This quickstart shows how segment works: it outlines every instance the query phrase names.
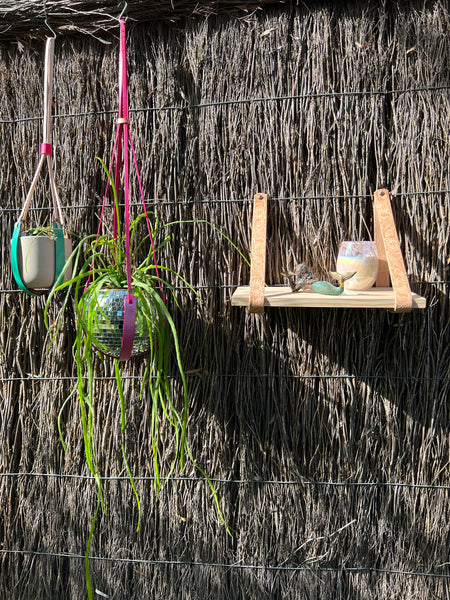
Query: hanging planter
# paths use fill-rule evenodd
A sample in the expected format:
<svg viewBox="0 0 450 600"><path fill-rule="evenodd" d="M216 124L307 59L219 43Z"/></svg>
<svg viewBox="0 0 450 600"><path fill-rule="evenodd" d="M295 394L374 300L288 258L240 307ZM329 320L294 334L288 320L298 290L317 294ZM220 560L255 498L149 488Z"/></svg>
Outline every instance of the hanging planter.
<svg viewBox="0 0 450 600"><path fill-rule="evenodd" d="M53 227L35 228L18 234L15 258L19 276L12 270L18 286L22 283L27 289L24 291L35 290L47 290L51 288L72 251L72 244L70 239L64 235L62 227L55 223ZM57 245L61 235L64 248L62 259L57 268ZM71 275L70 263L65 273L66 281Z"/></svg>
<svg viewBox="0 0 450 600"><path fill-rule="evenodd" d="M95 349L105 355L121 361L148 353L150 363L153 359L153 352L163 347L167 332L167 324L173 322L162 291L162 284L173 292L171 286L160 277L160 271L166 270L157 264L153 239L159 232L159 227L152 228L144 205L144 211L131 224L125 216L128 226L124 234L121 233L117 192L113 178L103 162L99 159L108 177L108 184L113 193L115 210L114 235L96 235L82 241L74 252L78 264L82 247L84 251L84 263L81 267L77 278L68 284L76 281L75 300L80 338L86 338ZM146 243L151 249L139 263L136 259L136 255ZM141 239L143 221L146 225L147 234ZM88 279L83 288L79 283L83 277ZM170 238L166 237L160 247ZM127 213L130 204L126 201ZM173 327L173 334L176 339L176 331Z"/></svg>
<svg viewBox="0 0 450 600"><path fill-rule="evenodd" d="M64 276L67 281L71 276L71 267L69 263L63 268L72 251L72 244L66 232L51 159L52 151L52 130L51 115L52 93L52 79L54 48L54 38L49 38L46 43L44 83L44 111L43 142L40 147L41 157L18 220L15 225L11 243L11 264L14 278L18 286L28 294L33 296L38 295L49 289L58 281L64 270ZM52 226L46 227L31 227L24 229L31 201L42 169L45 162L47 163L54 213L54 222Z"/></svg>
<svg viewBox="0 0 450 600"><path fill-rule="evenodd" d="M108 178L104 200L103 213L109 187L113 191L115 208L112 238L100 236L102 218L94 244L89 276L79 303L79 321L84 332L95 347L104 354L119 360L125 360L149 351L152 345L155 330L161 317L165 323L168 317L156 308L164 299L158 266L155 257L152 231L147 212L131 135L128 104L125 20L120 20L119 94L117 127L110 169L101 161ZM141 220L145 221L152 251L142 265L132 264L131 239L138 237L137 228ZM130 153L133 157L144 211L136 221L130 224L129 182L130 172ZM122 239L117 191L122 180L125 202L124 221L124 234ZM114 179L110 173L114 171Z"/></svg>

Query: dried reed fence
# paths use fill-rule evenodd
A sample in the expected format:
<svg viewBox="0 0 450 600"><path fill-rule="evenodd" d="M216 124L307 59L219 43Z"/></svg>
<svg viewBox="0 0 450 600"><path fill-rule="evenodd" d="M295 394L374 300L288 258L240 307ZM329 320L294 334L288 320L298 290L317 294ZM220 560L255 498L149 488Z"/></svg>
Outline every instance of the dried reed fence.
<svg viewBox="0 0 450 600"><path fill-rule="evenodd" d="M97 409L96 434L109 511L98 523L91 550L94 588L111 599L250 598L450 599L449 297L450 159L449 12L445 1L418 3L288 3L239 17L223 16L143 24L137 12L129 27L130 97L136 148L149 203L163 219L207 219L228 233L247 255L250 247L251 199L258 190L270 193L268 282L280 282L280 269L304 259L321 274L332 266L340 239L370 236L372 221L371 195L379 186L394 190L393 207L412 289L428 298L428 309L400 316L377 310L268 309L263 317L229 306L233 287L248 281L249 271L230 246L205 227L185 224L173 228L173 243L162 258L198 288L201 303L183 286L178 286L184 314L177 317L190 395L189 439L197 458L215 480L228 519L240 534L229 538L215 512L207 485L192 472L177 473L164 487L157 503L152 492L148 406L138 399L140 360L125 365L129 460L141 495L143 520L136 534L137 512L120 457L119 403L112 386L113 369L109 361L96 363ZM83 554L96 499L95 483L86 474L75 399L63 412L63 428L68 448L65 454L58 438L56 415L73 385L75 373L71 356L72 322L47 353L42 300L25 297L12 282L8 248L13 226L36 164L40 139L43 44L35 39L37 24L27 33L4 7L23 8L22 22L43 21L35 3L3 3L0 54L1 221L0 490L0 598L84 598ZM70 229L81 236L95 230L104 183L94 156L109 157L117 95L117 32L112 19L99 35L111 45L64 27L71 20L59 7L68 3L47 1L48 20L57 28L55 65L54 134L57 179ZM32 216L42 224L51 219L46 181L36 193ZM130 10L153 11L158 2L130 2ZM169 433L161 431L162 465L171 463L165 448ZM94 3L79 2L70 4L80 13ZM10 41L13 31L24 37Z"/></svg>
<svg viewBox="0 0 450 600"><path fill-rule="evenodd" d="M129 21L142 23L168 21L175 22L185 18L203 18L222 13L238 16L260 10L265 6L285 3L285 1L263 0L243 1L237 0L204 0L197 2L190 0L161 0L157 1L141 0L104 0L100 3L96 0L44 0L40 1L30 0L3 0L0 9L0 16L4 21L1 33L3 39L14 39L20 36L30 38L41 38L48 35L49 28L56 34L85 34L94 36L105 43L109 43L103 36L105 32L115 33L117 29L116 20L124 14Z"/></svg>

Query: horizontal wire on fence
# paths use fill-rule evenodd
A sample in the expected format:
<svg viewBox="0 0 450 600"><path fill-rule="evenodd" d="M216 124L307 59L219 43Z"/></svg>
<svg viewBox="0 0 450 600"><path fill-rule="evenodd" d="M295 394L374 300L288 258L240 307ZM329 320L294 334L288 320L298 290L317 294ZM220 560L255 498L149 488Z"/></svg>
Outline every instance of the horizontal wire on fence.
<svg viewBox="0 0 450 600"><path fill-rule="evenodd" d="M220 563L193 561L130 558L90 556L88 560L102 562L112 562L126 564L135 564L153 566L161 566L207 568L233 570L247 570L281 572L305 572L332 573L336 572L347 573L377 573L389 575L397 575L415 577L450 579L450 574L418 571L409 571L398 569L390 569L371 566L353 567L346 567L340 566L336 567L304 566L265 565L236 563ZM0 553L13 555L22 554L36 557L63 558L85 560L85 556L77 554L52 552L44 552L21 549L17 550L0 549Z"/></svg>
<svg viewBox="0 0 450 600"><path fill-rule="evenodd" d="M267 480L257 477L248 480L244 479L227 479L210 477L209 480L216 484L253 485L267 485L321 487L350 488L398 488L428 490L450 491L450 485L427 484L400 482L382 482L378 481L372 482L332 481L294 480ZM101 476L97 478L92 475L87 475L56 473L18 472L1 472L0 478L18 478L22 477L47 478L59 479L64 480L68 479L88 481L96 481L99 479L104 482L112 481L125 482L130 482L129 476ZM172 476L166 482L177 482L208 483L205 479L192 476ZM144 482L148 481L154 482L155 478L152 476L133 476L133 480Z"/></svg>
<svg viewBox="0 0 450 600"><path fill-rule="evenodd" d="M218 204L238 204L253 203L253 198L224 199L177 199L171 200L145 199L146 206L177 206L188 207L195 204L213 205ZM275 197L268 197L269 202L312 201L344 201L372 199L373 194L354 194L350 193L346 194L303 196ZM444 189L442 190L426 190L391 193L391 197L395 198L420 196L443 195L450 194L450 189ZM82 204L61 206L63 210L84 209L101 209L104 204ZM37 207L30 206L29 211L40 212L49 212L53 210L51 206ZM20 212L18 208L10 207L6 208L0 207L0 216L4 213ZM135 202L130 202L130 207L141 206L143 203ZM106 204L105 209L113 209L112 205ZM124 207L124 203L119 203L119 207Z"/></svg>
<svg viewBox="0 0 450 600"><path fill-rule="evenodd" d="M221 290L228 290L235 289L242 284L218 284L216 285L194 285L190 286L184 285L175 285L170 287L177 291L185 291L189 292L193 289L197 291L218 289ZM410 283L417 285L446 285L450 284L450 280L435 280L429 281L413 280L409 280ZM23 291L18 288L12 288L10 289L0 289L0 294L8 294L23 293ZM271 287L287 287L280 284L271 284Z"/></svg>
<svg viewBox="0 0 450 600"><path fill-rule="evenodd" d="M306 380L353 380L399 381L403 382L407 381L422 382L450 382L450 377L439 376L435 377L403 376L381 375L319 374L285 374L263 373L258 374L242 373L208 373L195 370L195 372L186 372L184 376L189 377L215 378L244 379L283 379ZM29 376L9 377L0 377L0 383L17 382L36 382L34 383L57 381L78 381L77 376L51 376L47 377L38 375L30 374ZM115 376L93 376L93 381L116 381ZM122 380L142 380L142 375L130 375L122 374ZM178 379L180 375L168 375L168 379Z"/></svg>
<svg viewBox="0 0 450 600"><path fill-rule="evenodd" d="M130 108L128 112L133 113L186 111L225 106L249 104L259 104L269 102L279 102L291 100L298 100L335 98L340 99L343 97L363 97L393 95L400 95L410 93L434 92L450 90L450 85L437 85L431 86L386 90L346 91L338 91L322 92L302 94L293 94L278 96L246 98L206 102L194 104L176 105L157 107L152 107ZM54 115L53 119L65 119L81 117L104 116L108 115L113 116L117 114L117 110L105 110L103 111L88 111L73 113L58 113ZM0 119L0 124L15 124L42 120L43 116L37 116L14 119Z"/></svg>

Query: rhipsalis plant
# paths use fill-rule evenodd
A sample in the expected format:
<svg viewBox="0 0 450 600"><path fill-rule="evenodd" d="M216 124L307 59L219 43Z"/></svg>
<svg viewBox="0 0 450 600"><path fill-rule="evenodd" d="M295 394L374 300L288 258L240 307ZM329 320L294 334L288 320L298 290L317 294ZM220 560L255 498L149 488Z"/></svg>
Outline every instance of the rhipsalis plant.
<svg viewBox="0 0 450 600"><path fill-rule="evenodd" d="M195 292L191 285L179 274L155 261L158 251L171 240L164 232L169 225L195 221L179 221L163 225L153 214L154 222L145 237L139 237L139 227L149 214L144 213L130 223L131 271L132 293L136 298L136 322L133 346L138 354L142 353L145 365L140 388L139 402L151 401L151 439L155 493L158 495L163 478L169 479L178 463L182 471L188 460L206 480L211 490L218 513L226 528L230 532L221 508L215 487L211 479L194 458L187 437L188 407L188 390L175 323L164 294L168 295L175 307L179 309L174 287L163 275L175 277ZM92 596L88 558L95 522L100 508L105 506L97 445L94 433L97 413L94 374L94 362L98 353L113 357L117 391L120 407L122 439L121 448L124 462L138 507L138 530L140 519L140 502L132 474L133 466L126 456L125 440L127 403L121 376L121 363L118 359L124 326L123 309L127 296L127 283L125 241L126 233L118 228L117 235L90 235L81 240L68 260L73 270L71 278L64 282L65 269L50 293L45 308L45 322L49 329L49 311L56 293L66 291L57 319L52 325L52 341L62 325L66 309L73 300L76 323L73 353L77 374L77 385L66 402L77 394L84 442L86 463L98 487L98 502L89 536L86 554L86 574L90 599ZM172 461L163 477L159 458L159 433L164 421L173 431ZM173 357L182 391L181 408L173 399L169 380L173 374L171 355ZM118 218L119 206L116 188L105 164L101 161L109 180L114 199L115 210ZM58 416L58 426L62 443L65 448L61 416L65 403ZM214 228L237 249L233 243L213 225L205 221L197 221ZM158 246L151 244L149 239L161 240Z"/></svg>

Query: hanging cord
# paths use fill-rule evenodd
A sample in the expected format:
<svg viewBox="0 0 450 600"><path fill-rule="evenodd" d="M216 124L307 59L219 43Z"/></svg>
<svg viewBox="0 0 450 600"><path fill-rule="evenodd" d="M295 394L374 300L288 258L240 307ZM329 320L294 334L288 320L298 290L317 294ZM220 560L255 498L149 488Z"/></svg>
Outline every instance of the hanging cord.
<svg viewBox="0 0 450 600"><path fill-rule="evenodd" d="M53 202L55 222L64 227L65 225L61 209L60 201L55 181L55 177L51 160L52 152L52 119L51 119L54 51L55 38L47 38L45 56L44 83L44 108L43 131L43 141L40 146L40 160L18 220L22 222L26 219L28 211L39 177L41 171L45 161L47 162L50 186Z"/></svg>
<svg viewBox="0 0 450 600"><path fill-rule="evenodd" d="M117 130L114 140L110 168L111 174L115 165L114 178L115 189L119 191L122 161L123 157L124 175L123 183L124 193L124 209L125 243L127 290L127 295L124 302L124 318L121 350L119 360L127 360L132 353L135 330L136 298L132 293L131 243L130 236L130 205L129 188L130 166L130 148L132 154L152 250L159 289L164 303L165 297L162 288L152 232L145 201L142 184L133 143L130 128L127 81L126 38L125 20L121 18L120 23L119 89ZM106 185L97 233L97 237L100 235L109 187L109 178ZM113 235L116 240L119 233L118 214L114 211ZM90 276L85 286L85 291L89 287Z"/></svg>
<svg viewBox="0 0 450 600"><path fill-rule="evenodd" d="M130 230L129 173L130 169L129 160L129 145L133 151L134 164L137 176L147 224L160 291L162 294L162 290L151 228L147 213L141 181L130 130L128 99L127 62L126 55L126 35L125 20L120 19L120 55L119 78L119 103L118 130L123 132L124 181L124 195L125 209L124 213L125 225L125 241L127 282L128 294L125 300L124 313L124 322L121 353L119 359L126 360L131 354L133 341L130 332L133 327L133 339L134 333L136 310L136 299L132 293L131 261ZM116 164L116 181L118 181L120 167L119 160ZM119 143L117 149L119 156L121 147L120 141L121 137L119 132Z"/></svg>
<svg viewBox="0 0 450 600"><path fill-rule="evenodd" d="M130 202L129 197L129 144L131 149L140 193L152 250L157 277L160 278L156 257L155 247L139 170L130 128L127 83L126 38L125 22L122 18L120 22L120 48L119 71L118 126L117 127L109 169L112 174L115 163L114 182L117 191L120 187L120 171L123 149L124 167L125 224L126 234L127 287L131 294L131 253L130 246L129 213ZM108 195L109 185L108 179L104 195L97 234L100 235ZM117 215L114 210L114 217L113 236L117 239L118 231ZM163 296L161 281L158 286Z"/></svg>
<svg viewBox="0 0 450 600"><path fill-rule="evenodd" d="M125 241L126 263L127 285L129 297L129 302L132 293L131 274L130 222L129 177L129 141L130 133L129 129L130 123L129 119L128 100L126 48L126 43L125 20L120 20L120 52L119 75L119 101L118 128L122 131L123 147L124 171L124 195L125 209L124 213L125 227ZM116 165L116 180L120 170L120 162L118 161ZM118 155L120 150L120 144L118 150Z"/></svg>
<svg viewBox="0 0 450 600"><path fill-rule="evenodd" d="M126 251L127 263L127 281L129 294L131 291L131 267L130 244L129 217L129 148L131 148L140 193L152 250L156 272L159 282L159 287L163 297L159 271L157 263L153 237L147 211L143 189L140 175L130 128L128 99L127 82L126 35L125 20L120 20L120 30L121 36L119 80L119 112L118 125L119 129L123 126L124 154L124 180L125 214Z"/></svg>

